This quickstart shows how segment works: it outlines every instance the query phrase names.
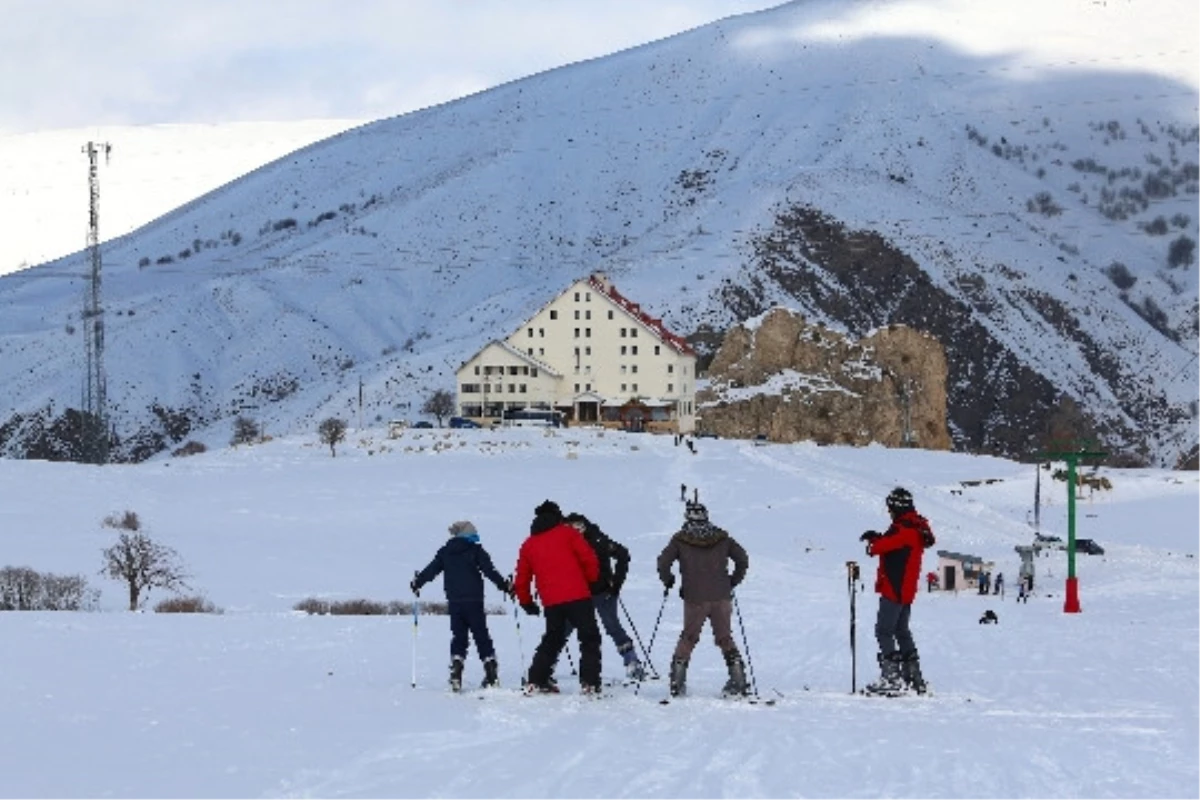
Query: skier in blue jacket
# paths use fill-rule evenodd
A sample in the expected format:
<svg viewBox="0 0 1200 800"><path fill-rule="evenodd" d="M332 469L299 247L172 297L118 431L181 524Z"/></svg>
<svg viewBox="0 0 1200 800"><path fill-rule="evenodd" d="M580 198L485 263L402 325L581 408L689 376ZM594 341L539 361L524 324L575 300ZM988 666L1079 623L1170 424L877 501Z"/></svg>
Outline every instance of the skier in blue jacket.
<svg viewBox="0 0 1200 800"><path fill-rule="evenodd" d="M450 688L454 691L460 691L468 644L468 632L474 640L478 655L483 664L485 677L481 686L485 688L498 686L498 667L495 656L495 649L488 630L484 599L484 575L505 595L511 595L511 586L496 569L489 555L479 542L479 536L474 525L468 521L458 521L449 526L450 540L438 550L432 561L413 578L410 587L417 596L422 586L442 574L452 635L451 644Z"/></svg>

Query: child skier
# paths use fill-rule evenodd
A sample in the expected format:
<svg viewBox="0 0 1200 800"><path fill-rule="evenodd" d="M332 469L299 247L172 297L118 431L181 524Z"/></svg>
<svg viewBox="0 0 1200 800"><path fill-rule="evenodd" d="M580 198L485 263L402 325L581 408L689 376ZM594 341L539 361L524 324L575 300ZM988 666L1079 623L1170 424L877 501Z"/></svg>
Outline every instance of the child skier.
<svg viewBox="0 0 1200 800"><path fill-rule="evenodd" d="M580 681L582 694L600 693L601 641L589 585L600 579L600 568L596 555L579 530L565 522L559 506L548 499L536 508L528 537L520 548L513 588L521 607L527 614L536 615L542 612L532 598L532 582L536 580L538 594L545 607L546 628L530 666L525 690L527 694L556 691L550 680L553 667L567 639L569 626L574 628L580 645Z"/></svg>
<svg viewBox="0 0 1200 800"><path fill-rule="evenodd" d="M916 512L911 492L898 486L887 495L886 503L892 522L886 532L866 531L860 538L866 545L867 555L879 557L875 589L880 596L875 632L879 647L878 661L881 669L881 679L863 688L866 694L893 695L902 693L906 687L921 695L927 692L927 686L920 671L919 656L909 626L912 604L916 596L923 552L936 542L927 520Z"/></svg>
<svg viewBox="0 0 1200 800"><path fill-rule="evenodd" d="M450 648L451 658L449 683L452 691L460 691L468 642L468 631L474 640L477 652L484 669L483 689L498 686L498 667L484 609L484 587L482 577L486 576L503 594L511 595L511 587L495 568L489 555L479 542L477 530L470 521L458 521L449 526L450 540L440 548L430 563L416 575L409 586L418 598L420 588L442 573L452 635Z"/></svg>
<svg viewBox="0 0 1200 800"><path fill-rule="evenodd" d="M638 681L645 679L644 668L635 650L633 641L621 624L618 613L619 594L627 575L630 556L626 547L606 536L599 527L582 514L573 512L566 517L566 522L580 531L597 556L599 567L599 579L589 584L593 603L605 631L617 647L617 651L622 657L628 678Z"/></svg>
<svg viewBox="0 0 1200 800"><path fill-rule="evenodd" d="M697 501L689 501L685 507L685 521L681 530L674 534L657 559L657 569L666 592L676 583L671 566L678 560L682 583L680 593L684 603L683 627L672 658L670 677L670 694L677 697L686 693L686 675L690 657L699 639L705 620L710 623L716 644L723 654L729 676L722 692L727 696L745 695L748 691L744 664L731 632L732 590L742 582L748 569L748 553L726 531L710 523L706 507ZM735 565L731 576L726 569L730 560Z"/></svg>

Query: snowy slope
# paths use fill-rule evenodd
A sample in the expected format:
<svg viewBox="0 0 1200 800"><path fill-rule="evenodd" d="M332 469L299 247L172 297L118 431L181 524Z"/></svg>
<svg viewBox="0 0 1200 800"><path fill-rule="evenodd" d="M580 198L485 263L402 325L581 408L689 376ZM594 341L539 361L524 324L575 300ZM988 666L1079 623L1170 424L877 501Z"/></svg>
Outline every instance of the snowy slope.
<svg viewBox="0 0 1200 800"><path fill-rule="evenodd" d="M1106 556L1077 556L1083 613L1063 614L1064 554L1037 558L1037 594L1026 604L968 593L922 593L914 606L913 628L935 697L886 700L852 698L846 560L862 563L866 586L855 596L858 685L874 677L872 566L856 536L885 522L883 496L898 482L910 488L944 548L993 560L1012 586L1020 564L1012 546L1030 542L1034 468L995 458L931 452L700 440L694 455L667 437L575 431L409 431L394 441L377 428L354 431L335 459L311 434L233 450L103 469L32 461L0 461L3 564L84 576L103 591L100 613L14 612L0 614L7 678L0 684L6 797L626 797L1195 797L1200 780L1197 675L1200 579L1195 558L1199 485L1195 473L1101 469L1113 487L1079 500L1078 534L1104 544ZM290 612L301 598L405 600L409 577L431 557L453 519L471 518L502 572L510 570L534 509L546 496L589 515L633 552L632 568L622 599L657 670L663 672L682 623L678 597L663 595L652 561L682 521L681 482L750 551L751 569L737 596L742 628L734 627L760 694L778 700L772 708L716 700L725 670L707 632L693 655L689 697L662 707L662 682L584 702L563 661L560 697L524 699L513 695L541 628L540 618L491 616L505 690L480 699L445 693L448 633L445 617L331 617L308 617ZM99 520L126 508L138 512L150 536L177 549L197 590L226 611L221 615L128 614L119 584L96 577L101 550L115 537ZM1064 484L1043 484L1042 531L1066 536ZM614 647L605 639L603 673L618 674ZM482 673L472 652L466 674L473 685ZM985 608L999 614L995 627L976 623Z"/></svg>
<svg viewBox="0 0 1200 800"><path fill-rule="evenodd" d="M1024 454L1035 444L1066 395L1095 419L1110 450L1169 465L1195 445L1197 404L1197 89L1194 3L1168 2L1147 9L1123 3L1008 4L1004 21L978 3L801 1L704 27L654 44L541 74L453 103L358 128L300 151L201 198L104 248L109 397L122 438L163 435L149 410L154 403L208 426L248 408L275 432L309 430L322 415L354 416L361 379L368 419L411 416L431 390L453 387L453 370L488 340L506 333L569 282L596 269L682 334L726 326L780 302L856 334L895 321L929 329L950 349L953 434L960 447ZM83 358L79 321L85 260L81 254L0 279L0 363L6 387L0 413L55 416L79 403ZM796 209L835 221L849 233L815 238L815 223L785 224ZM1168 267L1168 254L1191 241L1190 262Z"/></svg>

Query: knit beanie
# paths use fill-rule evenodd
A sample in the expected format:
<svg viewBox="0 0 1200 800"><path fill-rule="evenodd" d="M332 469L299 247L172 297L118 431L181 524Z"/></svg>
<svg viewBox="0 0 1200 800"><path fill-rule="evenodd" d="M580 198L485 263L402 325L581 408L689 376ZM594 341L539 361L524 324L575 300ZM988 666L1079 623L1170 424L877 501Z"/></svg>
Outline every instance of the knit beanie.
<svg viewBox="0 0 1200 800"><path fill-rule="evenodd" d="M708 513L706 507L702 504L698 502L688 501L685 507L685 520L689 521L704 522L708 522Z"/></svg>
<svg viewBox="0 0 1200 800"><path fill-rule="evenodd" d="M545 500L535 508L535 515L542 517L547 517L558 521L562 519L562 513L558 504L551 500Z"/></svg>
<svg viewBox="0 0 1200 800"><path fill-rule="evenodd" d="M452 523L449 527L449 536L469 536L478 533L475 527L470 521L463 520Z"/></svg>

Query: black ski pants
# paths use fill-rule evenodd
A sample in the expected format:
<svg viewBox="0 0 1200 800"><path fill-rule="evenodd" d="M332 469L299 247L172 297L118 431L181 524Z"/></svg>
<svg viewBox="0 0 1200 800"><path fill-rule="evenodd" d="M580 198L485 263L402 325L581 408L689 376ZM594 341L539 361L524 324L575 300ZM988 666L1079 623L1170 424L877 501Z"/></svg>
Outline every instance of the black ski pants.
<svg viewBox="0 0 1200 800"><path fill-rule="evenodd" d="M538 686L544 686L551 676L553 668L568 638L568 624L574 629L580 645L580 681L582 685L599 686L601 669L601 637L595 614L595 609L591 596L583 599L544 608L546 630L534 654L528 677L530 682Z"/></svg>
<svg viewBox="0 0 1200 800"><path fill-rule="evenodd" d="M481 662L495 656L495 649L488 629L486 613L483 600L476 601L449 601L447 604L452 636L450 650L452 656L465 660L468 648L468 633L474 640L477 652Z"/></svg>
<svg viewBox="0 0 1200 800"><path fill-rule="evenodd" d="M916 652L916 646L909 627L911 604L899 604L880 595L875 631L880 653L884 658L888 658L898 651L903 656L909 656Z"/></svg>

